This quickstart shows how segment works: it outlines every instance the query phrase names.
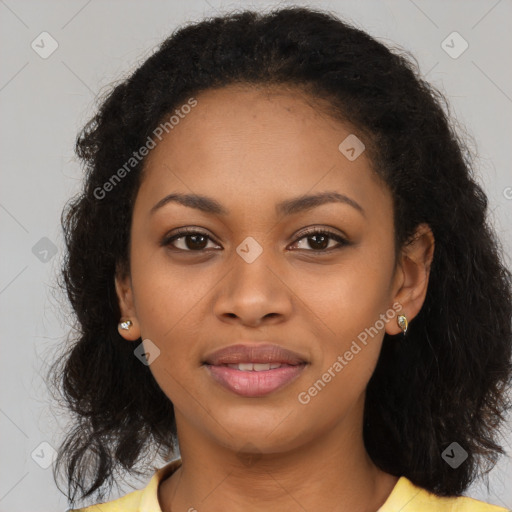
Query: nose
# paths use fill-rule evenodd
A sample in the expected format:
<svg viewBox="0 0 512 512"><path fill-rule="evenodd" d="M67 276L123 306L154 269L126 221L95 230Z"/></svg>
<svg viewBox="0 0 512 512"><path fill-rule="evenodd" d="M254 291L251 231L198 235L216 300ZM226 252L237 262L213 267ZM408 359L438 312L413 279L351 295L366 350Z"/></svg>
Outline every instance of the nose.
<svg viewBox="0 0 512 512"><path fill-rule="evenodd" d="M264 251L256 260L249 263L236 253L230 269L218 288L218 292L214 297L213 312L221 321L236 324L254 327L284 322L290 315L293 308L293 293L282 265L280 265Z"/></svg>

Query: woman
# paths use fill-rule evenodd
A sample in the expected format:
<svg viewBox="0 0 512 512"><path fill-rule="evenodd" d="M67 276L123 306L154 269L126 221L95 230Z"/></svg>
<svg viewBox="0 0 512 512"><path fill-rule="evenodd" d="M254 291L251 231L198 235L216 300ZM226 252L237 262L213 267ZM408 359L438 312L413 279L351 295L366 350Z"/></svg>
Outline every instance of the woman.
<svg viewBox="0 0 512 512"><path fill-rule="evenodd" d="M88 168L83 192L65 210L63 218L68 254L63 270L64 282L81 330L54 370L77 423L60 450L56 467L65 466L70 503L95 495L103 504L85 511L294 511L299 510L374 511L502 511L506 509L461 496L480 470L489 470L503 449L495 441L508 404L505 393L511 377L511 276L503 262L498 241L486 218L487 197L474 179L467 151L442 110L442 96L420 78L413 65L363 32L326 13L306 8L286 8L264 15L248 11L211 19L179 29L126 80L115 87L77 140L77 152ZM105 503L105 491L119 467L137 475L137 462L148 468L150 452L167 460L145 488Z"/></svg>

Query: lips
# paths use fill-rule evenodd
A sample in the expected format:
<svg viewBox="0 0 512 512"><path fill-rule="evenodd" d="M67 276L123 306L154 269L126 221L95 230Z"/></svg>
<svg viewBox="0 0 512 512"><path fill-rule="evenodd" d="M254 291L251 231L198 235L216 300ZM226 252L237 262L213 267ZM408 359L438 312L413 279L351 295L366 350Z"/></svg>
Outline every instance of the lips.
<svg viewBox="0 0 512 512"><path fill-rule="evenodd" d="M263 396L281 389L300 376L308 363L305 358L299 354L274 344L265 344L249 345L237 344L216 351L207 356L203 364L212 378L226 389L240 396L256 398Z"/></svg>
<svg viewBox="0 0 512 512"><path fill-rule="evenodd" d="M250 345L238 344L229 346L218 350L208 355L205 359L204 363L215 366L222 365L247 363L258 364L268 363L286 365L298 365L308 362L301 355L278 345L260 343Z"/></svg>

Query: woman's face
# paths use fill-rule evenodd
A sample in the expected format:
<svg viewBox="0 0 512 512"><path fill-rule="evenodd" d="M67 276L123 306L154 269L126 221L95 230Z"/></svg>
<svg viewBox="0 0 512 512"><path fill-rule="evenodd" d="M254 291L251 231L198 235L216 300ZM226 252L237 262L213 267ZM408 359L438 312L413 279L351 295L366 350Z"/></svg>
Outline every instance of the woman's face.
<svg viewBox="0 0 512 512"><path fill-rule="evenodd" d="M120 331L126 339L143 339L153 376L175 407L178 432L193 431L236 451L249 444L262 453L279 452L299 447L336 429L360 426L365 389L375 367L384 333L399 334L396 318L403 311L410 321L420 308L427 280L418 273L418 288L405 287L407 274L400 265L395 269L393 214L391 194L372 174L369 159L349 127L326 117L299 93L231 86L198 94L197 103L148 154L144 177L134 207L130 244L131 276L116 281L123 317L135 323L130 332ZM234 345L256 350L231 354L231 359L212 360L213 352ZM295 353L298 359L291 361L275 350L257 352L273 344ZM180 228L186 228L193 233L169 240ZM160 203L170 194L184 198ZM261 366L235 366L253 361ZM306 233L314 227L320 234Z"/></svg>

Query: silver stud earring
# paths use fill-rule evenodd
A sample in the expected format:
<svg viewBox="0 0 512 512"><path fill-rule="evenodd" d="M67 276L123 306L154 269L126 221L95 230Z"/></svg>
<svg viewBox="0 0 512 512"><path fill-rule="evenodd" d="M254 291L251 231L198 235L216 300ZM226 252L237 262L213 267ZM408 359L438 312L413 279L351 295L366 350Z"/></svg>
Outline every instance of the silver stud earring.
<svg viewBox="0 0 512 512"><path fill-rule="evenodd" d="M130 328L133 324L130 320L126 320L119 323L119 327L124 330L129 330Z"/></svg>
<svg viewBox="0 0 512 512"><path fill-rule="evenodd" d="M406 334L408 327L408 323L407 319L405 315L399 315L397 319L397 322L400 327L401 328L404 335Z"/></svg>

